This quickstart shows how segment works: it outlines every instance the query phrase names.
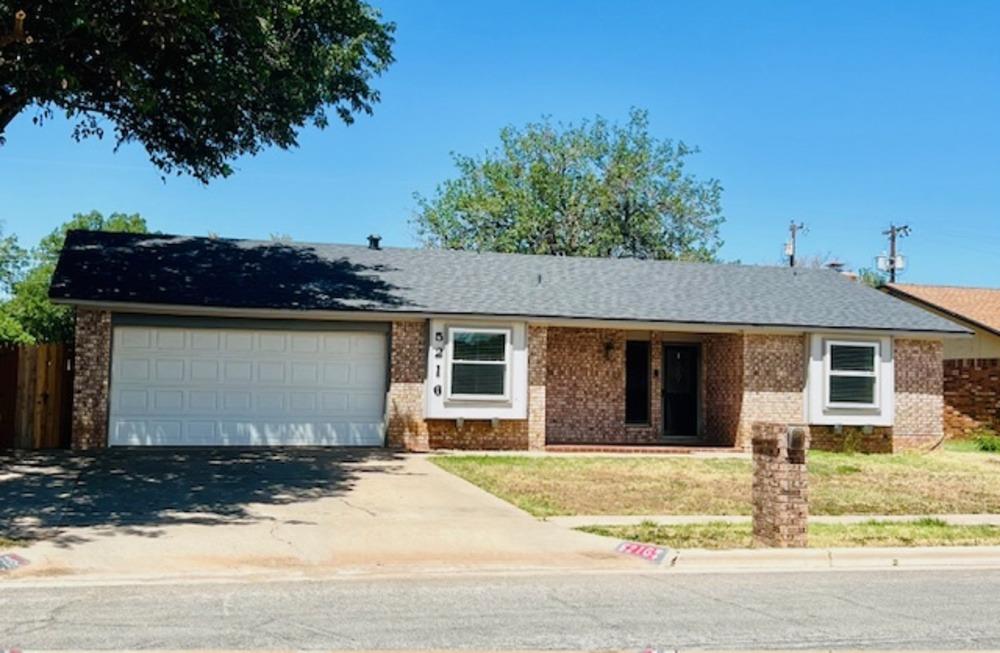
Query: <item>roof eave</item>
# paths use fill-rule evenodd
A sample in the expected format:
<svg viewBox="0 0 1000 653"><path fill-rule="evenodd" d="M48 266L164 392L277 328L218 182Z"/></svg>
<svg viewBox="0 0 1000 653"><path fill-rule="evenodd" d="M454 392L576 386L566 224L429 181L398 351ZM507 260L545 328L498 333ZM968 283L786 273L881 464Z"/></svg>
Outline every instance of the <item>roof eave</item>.
<svg viewBox="0 0 1000 653"><path fill-rule="evenodd" d="M545 325L600 328L620 328L627 323L632 329L665 330L695 332L731 333L747 331L766 333L831 332L861 334L893 335L918 338L966 338L975 335L969 330L901 329L885 327L733 322L700 322L623 318L602 318L574 316L426 311L383 311L363 309L335 310L248 308L86 300L66 298L52 298L53 303L117 312L226 317L244 317L325 320L349 320L370 321L375 320L428 319L434 317L469 320L521 320Z"/></svg>
<svg viewBox="0 0 1000 653"><path fill-rule="evenodd" d="M950 318L983 330L994 335L1000 336L1000 330L981 322L958 313L952 310L918 296L909 293L896 286L890 284L883 286L887 293L900 299L910 300L925 307L930 308L945 314Z"/></svg>

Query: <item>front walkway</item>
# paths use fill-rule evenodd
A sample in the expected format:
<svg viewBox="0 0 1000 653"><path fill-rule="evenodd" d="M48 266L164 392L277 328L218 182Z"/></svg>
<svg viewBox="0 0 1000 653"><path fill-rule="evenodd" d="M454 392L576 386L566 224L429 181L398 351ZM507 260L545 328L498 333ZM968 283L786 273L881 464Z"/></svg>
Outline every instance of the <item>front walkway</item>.
<svg viewBox="0 0 1000 653"><path fill-rule="evenodd" d="M29 560L28 566L0 574L0 580L30 577L149 578L268 574L283 577L307 577L311 574L511 569L626 568L646 564L614 553L614 541L542 522L435 466L424 457L377 450L261 450L191 449L183 450L114 450L81 456L65 452L28 454L1 461L0 488L0 536L37 539L33 544L0 551L16 553Z"/></svg>

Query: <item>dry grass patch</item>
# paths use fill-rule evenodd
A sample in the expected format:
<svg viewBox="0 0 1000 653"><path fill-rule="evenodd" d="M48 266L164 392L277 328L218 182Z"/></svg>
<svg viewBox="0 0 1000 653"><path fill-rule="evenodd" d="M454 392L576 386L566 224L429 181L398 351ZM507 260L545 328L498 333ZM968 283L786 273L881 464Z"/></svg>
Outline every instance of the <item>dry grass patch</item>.
<svg viewBox="0 0 1000 653"><path fill-rule="evenodd" d="M750 460L741 458L558 456L476 456L454 455L432 457L434 463L537 516L609 514L624 515L750 515ZM1000 513L1000 454L949 450L925 454L866 455L810 452L811 510L812 514L895 514Z"/></svg>
<svg viewBox="0 0 1000 653"><path fill-rule="evenodd" d="M651 457L495 456L474 456L454 455L431 458L436 464L536 516L587 514L729 514L749 514L749 461L742 459L702 459Z"/></svg>
<svg viewBox="0 0 1000 653"><path fill-rule="evenodd" d="M909 522L870 521L858 524L813 524L809 525L808 544L810 548L917 546L967 546L1000 544L1000 527L987 525L953 526L937 519L925 518ZM720 522L686 525L664 525L651 522L628 526L587 526L577 530L620 539L658 545L679 549L690 548L725 549L748 548L753 546L751 526L747 524L735 524Z"/></svg>

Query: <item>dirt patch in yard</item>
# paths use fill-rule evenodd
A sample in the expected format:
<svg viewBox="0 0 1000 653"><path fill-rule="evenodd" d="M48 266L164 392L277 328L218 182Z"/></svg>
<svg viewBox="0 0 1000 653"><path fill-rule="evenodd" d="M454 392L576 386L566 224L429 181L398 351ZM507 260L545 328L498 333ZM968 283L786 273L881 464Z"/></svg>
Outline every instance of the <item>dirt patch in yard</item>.
<svg viewBox="0 0 1000 653"><path fill-rule="evenodd" d="M434 463L537 516L578 515L746 515L750 514L751 462L747 459L708 459L688 457L500 456L453 455L433 457ZM811 508L812 514L892 514L1000 513L1000 455L950 450L924 454L865 455L816 452L809 453Z"/></svg>

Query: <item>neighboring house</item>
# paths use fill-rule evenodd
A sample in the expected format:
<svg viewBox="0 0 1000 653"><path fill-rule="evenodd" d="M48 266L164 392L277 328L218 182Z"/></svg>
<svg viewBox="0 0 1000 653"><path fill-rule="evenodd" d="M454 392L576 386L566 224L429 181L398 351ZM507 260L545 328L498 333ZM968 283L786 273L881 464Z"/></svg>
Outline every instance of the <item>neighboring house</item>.
<svg viewBox="0 0 1000 653"><path fill-rule="evenodd" d="M1000 289L903 284L890 284L885 288L891 295L908 301L963 325L974 333L974 338L945 341L943 350L944 364L945 431L948 436L961 436L982 428L987 428L1000 431Z"/></svg>
<svg viewBox="0 0 1000 653"><path fill-rule="evenodd" d="M270 242L75 231L69 234L50 289L54 301L77 306L73 443L78 449L111 445L383 445L421 451L438 448L543 449L548 445L701 444L746 447L755 421L809 425L813 446L835 448L848 439L869 452L928 446L942 438L942 341L970 334L965 327L826 270L390 248Z"/></svg>

